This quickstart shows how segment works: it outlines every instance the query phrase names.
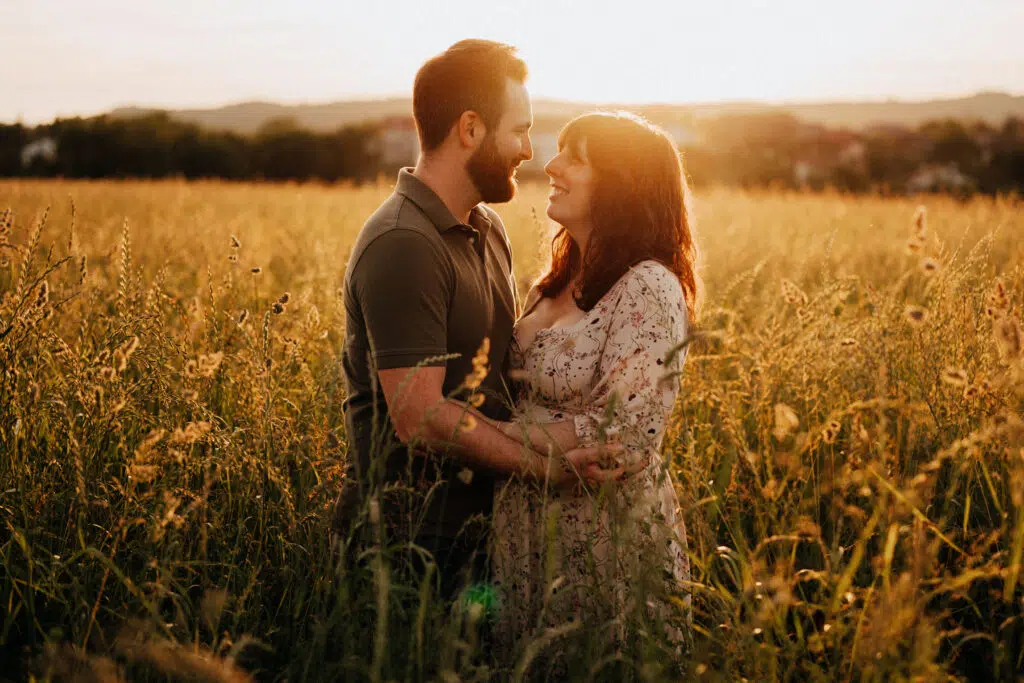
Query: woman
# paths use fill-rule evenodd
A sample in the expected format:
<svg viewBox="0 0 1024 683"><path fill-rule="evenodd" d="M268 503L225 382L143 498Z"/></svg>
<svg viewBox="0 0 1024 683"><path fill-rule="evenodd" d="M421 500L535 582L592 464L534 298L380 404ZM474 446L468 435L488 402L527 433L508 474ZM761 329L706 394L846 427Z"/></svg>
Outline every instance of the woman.
<svg viewBox="0 0 1024 683"><path fill-rule="evenodd" d="M546 214L561 227L553 240L551 267L532 288L514 334L511 375L521 383L515 422L501 424L503 431L542 452L555 454L583 445L615 441L626 454L619 463L635 472L611 490L546 490L518 479L500 482L495 496L493 570L504 601L497 631L500 646L513 653L548 626L563 625L576 618L597 627L617 622L609 642L622 642L622 622L639 613L661 620L671 612L637 605L664 604L665 591L682 594L689 575L685 531L678 517L678 499L658 450L676 397L688 323L693 319L697 285L685 180L675 146L664 132L633 114L587 114L570 122L559 135L559 153L544 167L552 185Z"/></svg>

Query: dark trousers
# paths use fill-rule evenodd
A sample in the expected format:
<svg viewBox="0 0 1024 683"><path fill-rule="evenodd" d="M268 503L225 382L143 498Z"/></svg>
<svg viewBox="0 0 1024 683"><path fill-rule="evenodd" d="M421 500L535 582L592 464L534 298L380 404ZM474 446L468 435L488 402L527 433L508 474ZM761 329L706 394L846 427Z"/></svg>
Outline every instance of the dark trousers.
<svg viewBox="0 0 1024 683"><path fill-rule="evenodd" d="M428 549L433 557L439 577L441 595L444 600L450 602L454 601L462 589L469 588L478 588L489 584L490 570L485 538L474 542L462 537L454 539L440 537L420 538L418 543ZM413 566L418 573L426 572L427 568L422 556L416 556Z"/></svg>

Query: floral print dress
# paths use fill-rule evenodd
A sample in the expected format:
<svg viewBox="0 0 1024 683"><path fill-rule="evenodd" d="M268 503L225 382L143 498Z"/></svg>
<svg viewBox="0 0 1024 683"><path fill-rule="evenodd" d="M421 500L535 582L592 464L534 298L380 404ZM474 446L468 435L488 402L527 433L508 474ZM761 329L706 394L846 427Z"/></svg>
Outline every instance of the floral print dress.
<svg viewBox="0 0 1024 683"><path fill-rule="evenodd" d="M511 656L527 638L539 636L546 628L577 620L601 627L635 609L638 600L668 616L665 592L674 593L687 606L685 582L690 581L686 538L671 477L659 453L666 424L678 392L688 315L684 295L677 277L658 261L642 261L626 273L584 317L573 324L540 330L526 348L519 347L518 329L512 347L512 377L522 383L515 421L536 424L573 420L579 446L612 441L626 446L628 459L649 459L642 471L614 488L614 492L550 490L514 478L497 482L493 520L492 572L503 603L496 627L497 646ZM679 629L669 629L674 639L682 639ZM674 613L689 618L688 606ZM537 296L531 292L527 313Z"/></svg>

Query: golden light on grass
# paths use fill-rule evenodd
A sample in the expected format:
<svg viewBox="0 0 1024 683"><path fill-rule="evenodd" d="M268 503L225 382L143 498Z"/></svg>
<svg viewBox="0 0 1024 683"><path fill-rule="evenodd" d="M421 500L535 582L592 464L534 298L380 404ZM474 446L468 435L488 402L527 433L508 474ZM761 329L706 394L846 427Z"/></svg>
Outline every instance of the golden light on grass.
<svg viewBox="0 0 1024 683"><path fill-rule="evenodd" d="M383 521L409 490L384 490L358 519L371 522L366 556L397 571L369 571L366 584L330 551L328 515L346 479L340 350L344 342L343 265L363 220L391 190L387 183L346 186L0 180L0 245L0 256L13 258L0 269L0 435L6 529L20 533L4 566L10 576L33 576L11 595L12 629L46 640L56 633L91 653L117 636L109 627L141 614L176 648L208 658L241 651L248 636L273 649L267 677L305 679L342 671L379 672L379 680L430 679L430 670L476 680L492 653L471 640L427 585L403 579L398 561L409 550ZM1020 596L1024 579L1015 568L1012 539L1024 537L1015 507L1024 477L1024 428L1015 413L1023 385L1019 307L1024 288L1019 205L1006 199L928 197L929 218L909 220L917 203L909 199L707 189L695 196L707 298L699 328L709 330L689 349L662 454L665 470L688 496L684 511L694 583L674 606L693 605L695 653L740 653L735 657L700 656L705 678L719 680L862 676L875 679L928 680L969 676L956 652L969 650L988 676L1016 669L1014 636L992 601L978 601L968 620L953 595L988 594L988 577L999 577L1006 595ZM523 183L518 200L498 207L513 247L520 295L545 265L544 188ZM481 409L491 347L481 343L461 395L470 406ZM628 657L600 638L611 627L574 630L581 652ZM230 596L219 626L211 630L202 597L213 590ZM75 250L68 251L69 194L78 206ZM670 652L650 628L639 638L642 651ZM656 670L665 657L638 662L650 680L677 680ZM893 234L920 245L914 259L903 260ZM223 258L244 245L246 277ZM33 218L49 205L51 217L36 239ZM44 280L51 319L34 305ZM273 310L300 303L304 314L274 317ZM67 265L46 274L50 247ZM924 283L921 275L931 257L941 267ZM763 644L789 643L761 659ZM423 614L420 632L408 626L409 615ZM811 623L818 640L792 626ZM422 642L422 676L414 652ZM470 478L459 464L451 476Z"/></svg>

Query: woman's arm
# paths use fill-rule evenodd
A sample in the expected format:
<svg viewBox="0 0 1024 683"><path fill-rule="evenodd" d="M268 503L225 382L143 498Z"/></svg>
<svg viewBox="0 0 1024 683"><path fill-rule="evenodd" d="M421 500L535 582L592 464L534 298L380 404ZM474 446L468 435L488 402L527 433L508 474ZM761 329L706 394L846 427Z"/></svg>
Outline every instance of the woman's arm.
<svg viewBox="0 0 1024 683"><path fill-rule="evenodd" d="M638 266L625 275L618 285L623 289L608 320L608 336L598 366L598 381L585 403L585 410L573 418L576 443L586 445L616 441L628 452L624 465L631 467L644 467L651 454L659 450L667 419L678 392L677 372L682 363L687 314L684 295L677 279L663 266L644 263Z"/></svg>

